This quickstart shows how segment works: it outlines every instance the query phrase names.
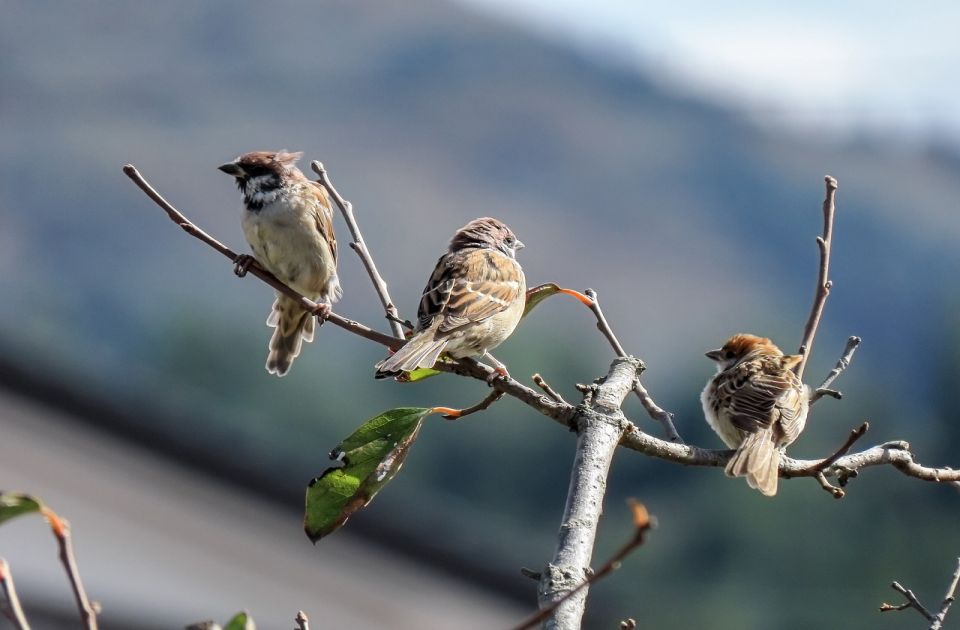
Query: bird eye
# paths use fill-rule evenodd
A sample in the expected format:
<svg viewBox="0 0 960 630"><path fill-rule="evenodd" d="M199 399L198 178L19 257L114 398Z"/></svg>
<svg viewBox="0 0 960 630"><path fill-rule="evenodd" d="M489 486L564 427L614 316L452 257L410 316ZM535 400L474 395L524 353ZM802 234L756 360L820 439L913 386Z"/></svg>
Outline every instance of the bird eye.
<svg viewBox="0 0 960 630"><path fill-rule="evenodd" d="M732 350L729 350L725 351L724 356L726 359L730 359L734 357L734 353Z"/></svg>

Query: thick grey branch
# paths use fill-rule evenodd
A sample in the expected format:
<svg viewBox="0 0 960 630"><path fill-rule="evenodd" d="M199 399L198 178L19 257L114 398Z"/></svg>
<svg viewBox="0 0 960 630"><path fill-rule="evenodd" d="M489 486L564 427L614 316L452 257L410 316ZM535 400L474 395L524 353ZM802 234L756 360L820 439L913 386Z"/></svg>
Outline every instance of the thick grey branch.
<svg viewBox="0 0 960 630"><path fill-rule="evenodd" d="M610 465L618 444L629 423L619 408L632 388L640 369L640 361L631 357L620 357L614 361L607 376L585 396L585 402L579 406L573 420L578 432L578 440L567 499L558 537L558 544L553 558L543 571L538 590L539 606L543 609L553 606L560 601L553 613L544 623L543 627L553 630L574 630L580 628L588 588L584 587L571 596L567 595L578 588L588 577L596 533L602 508Z"/></svg>

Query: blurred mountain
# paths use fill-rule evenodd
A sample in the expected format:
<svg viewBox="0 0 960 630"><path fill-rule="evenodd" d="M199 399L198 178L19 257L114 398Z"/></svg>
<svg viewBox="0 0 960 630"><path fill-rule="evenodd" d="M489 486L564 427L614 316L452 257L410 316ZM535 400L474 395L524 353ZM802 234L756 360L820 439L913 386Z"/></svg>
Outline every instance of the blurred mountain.
<svg viewBox="0 0 960 630"><path fill-rule="evenodd" d="M960 267L960 158L956 146L904 149L875 137L848 144L754 129L730 111L666 91L635 68L595 58L464 8L436 0L400 1L115 3L8 2L0 28L0 293L0 330L10 358L123 406L148 404L174 421L137 427L257 472L287 489L293 509L307 479L327 466L325 453L361 420L396 404L468 405L486 394L480 386L442 376L415 387L367 380L382 351L328 326L282 382L264 373L270 291L252 280L236 281L226 260L183 234L121 174L120 166L131 161L170 201L218 238L243 251L238 193L215 166L249 149L289 148L325 162L339 190L354 203L365 236L405 316L412 316L425 278L453 231L473 217L492 214L508 221L528 246L521 255L529 282L596 288L624 345L648 362L647 383L661 404L677 412L682 434L691 442L719 446L701 422L697 396L711 369L701 353L741 330L768 334L785 348L797 347L815 283L824 173L841 181L832 275L835 284L809 373L814 380L831 367L848 334L862 335L865 344L842 382L845 402L823 401L794 454L815 457L837 446L852 426L869 416L874 440L909 438L923 458L957 452L940 441L947 433L942 365L960 354L954 325ZM871 470L840 507L810 483L791 481L776 503L764 503L713 471L687 470L622 454L611 482L610 520L625 519L615 501L632 494L646 500L664 525L635 566L596 589L595 622L635 615L655 622L684 609L684 626L807 628L812 617L843 620L844 627L879 627L871 615L892 576L913 584L940 584L923 570L940 557L933 545L914 554L880 552L896 536L946 536L943 521L889 508L910 503L944 513L937 490ZM516 589L534 589L514 576L519 565L535 566L548 556L564 497L573 439L509 400L479 417L425 430L403 473L363 516L428 540L443 553L477 549ZM553 297L497 354L519 377L537 371L573 398L572 384L605 373L610 354L586 313L574 303ZM385 328L376 299L354 254L342 245L343 314ZM839 564L800 568L803 596L771 586L772 575L813 555ZM722 623L710 615L743 592L762 592L764 601L738 608ZM846 575L846 591L829 590L816 577L834 568ZM766 534L744 531L740 509ZM819 532L797 544L795 528ZM720 582L701 568L719 562ZM655 431L632 402L636 420ZM839 509L851 525L841 532Z"/></svg>

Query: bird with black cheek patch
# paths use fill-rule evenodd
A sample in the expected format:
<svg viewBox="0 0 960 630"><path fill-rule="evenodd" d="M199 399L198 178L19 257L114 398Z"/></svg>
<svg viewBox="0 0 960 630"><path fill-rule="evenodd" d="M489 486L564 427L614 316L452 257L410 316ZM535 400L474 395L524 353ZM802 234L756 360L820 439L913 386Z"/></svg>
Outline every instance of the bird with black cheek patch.
<svg viewBox="0 0 960 630"><path fill-rule="evenodd" d="M524 246L506 225L494 218L480 218L472 221L455 233L446 252L438 261L423 292L419 306L417 326L412 337L403 347L376 365L376 378L382 378L433 366L443 352L452 358L487 357L495 363L498 375L507 376L506 368L488 353L511 335L523 315L526 292L525 278L521 267L515 258L516 252Z"/></svg>
<svg viewBox="0 0 960 630"><path fill-rule="evenodd" d="M707 352L706 356L717 363L718 374L709 381L700 396L707 422L728 447L737 450L725 468L727 476L745 476L749 486L770 497L777 493L780 460L783 450L796 440L804 428L808 414L809 392L792 370L802 359L802 355L786 355L768 339L748 334L737 334L730 338L721 348Z"/></svg>
<svg viewBox="0 0 960 630"><path fill-rule="evenodd" d="M219 170L233 176L243 196L242 228L254 256L244 255L237 259L235 272L242 277L254 261L290 287L319 304L318 314L328 313L331 304L340 298L342 293L337 274L337 246L333 229L333 211L327 191L321 185L307 179L295 164L302 154L283 151L257 151L244 154L232 161L220 166ZM269 373L284 376L300 352L303 341L312 342L315 330L315 314L301 307L297 301L278 292L266 324L275 329L270 341L266 368Z"/></svg>

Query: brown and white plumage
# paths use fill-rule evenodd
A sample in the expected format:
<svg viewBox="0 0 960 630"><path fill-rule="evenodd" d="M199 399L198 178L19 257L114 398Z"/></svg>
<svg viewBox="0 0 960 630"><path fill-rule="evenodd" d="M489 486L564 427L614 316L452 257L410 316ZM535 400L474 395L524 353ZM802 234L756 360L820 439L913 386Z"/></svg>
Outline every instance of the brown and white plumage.
<svg viewBox="0 0 960 630"><path fill-rule="evenodd" d="M422 367L431 368L443 352L454 358L483 356L504 341L515 329L523 313L526 289L524 274L514 255L523 245L506 225L493 218L481 218L470 222L455 234L446 253L439 259L422 295L418 311L417 327L411 339L394 354L377 364L377 378L395 375Z"/></svg>
<svg viewBox="0 0 960 630"><path fill-rule="evenodd" d="M797 439L805 426L808 410L808 392L793 371L803 355L785 355L769 339L747 334L738 334L730 338L722 348L709 352L705 355L718 363L718 374L709 381L701 396L704 412L708 423L727 445L737 451L724 469L729 476L745 476L749 486L770 497L777 493L780 458L783 450Z"/></svg>
<svg viewBox="0 0 960 630"><path fill-rule="evenodd" d="M286 284L310 299L329 306L342 295L337 273L337 247L333 227L333 210L328 194L322 186L306 178L295 165L302 153L258 151L245 154L218 168L234 177L243 195L244 208L242 222L243 231L257 262ZM303 341L313 341L315 326L313 314L305 310L294 300L279 293L266 323L275 329L270 341L266 370L279 376L285 375L300 352Z"/></svg>

